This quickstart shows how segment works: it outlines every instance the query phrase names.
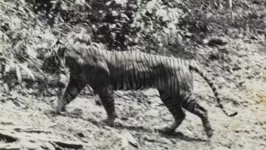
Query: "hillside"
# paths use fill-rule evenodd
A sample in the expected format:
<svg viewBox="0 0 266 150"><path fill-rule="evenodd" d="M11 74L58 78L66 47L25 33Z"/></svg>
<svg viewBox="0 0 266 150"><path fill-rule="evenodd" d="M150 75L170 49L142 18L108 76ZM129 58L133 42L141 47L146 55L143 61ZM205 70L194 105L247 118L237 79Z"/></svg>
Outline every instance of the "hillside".
<svg viewBox="0 0 266 150"><path fill-rule="evenodd" d="M266 146L266 75L265 69L266 55L266 4L264 0L215 1L201 0L196 1L190 0L180 1L176 0L172 2L164 0L131 0L100 0L96 1L82 0L57 0L53 1L27 0L14 1L10 0L0 0L0 86L1 107L0 112L0 150L33 149L43 150L81 149L92 150L96 149L121 150L133 149L148 150L179 149L183 150L206 149L222 150L231 149L250 149L263 150ZM229 118L217 107L217 103L209 86L199 75L194 74L194 90L200 104L208 109L210 122L215 131L213 137L209 140L205 134L200 119L188 112L186 118L180 127L171 135L160 133L156 130L172 123L173 118L159 98L157 90L151 89L140 91L118 91L115 95L118 118L114 127L107 126L103 121L107 116L98 96L93 94L88 86L73 102L68 105L66 115L54 115L50 113L59 94L67 83L69 74L54 75L44 72L41 66L46 55L51 50L51 46L57 39L66 40L73 37L81 39L89 43L96 42L104 45L110 50L126 51L132 48L154 54L198 60L201 64L203 69L213 78L218 86L225 109L238 112L237 116Z"/></svg>

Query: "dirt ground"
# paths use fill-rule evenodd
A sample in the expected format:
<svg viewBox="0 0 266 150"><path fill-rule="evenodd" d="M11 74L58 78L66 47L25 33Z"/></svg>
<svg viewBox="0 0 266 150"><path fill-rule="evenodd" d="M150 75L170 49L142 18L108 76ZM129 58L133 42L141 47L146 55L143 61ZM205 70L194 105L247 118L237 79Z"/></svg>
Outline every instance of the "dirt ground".
<svg viewBox="0 0 266 150"><path fill-rule="evenodd" d="M57 97L45 97L34 94L33 89L13 89L10 94L0 92L2 101L0 112L0 149L92 149L110 149L114 150L121 149L139 149L143 150L178 149L190 150L197 149L212 149L216 150L235 149L251 149L262 150L266 148L266 104L265 63L266 57L265 44L261 39L252 40L234 39L233 41L228 38L228 43L222 47L199 47L201 54L214 52L213 56L210 55L208 68L205 68L215 80L220 89L219 91L223 98L222 102L227 110L234 111L238 111L238 115L232 118L227 117L218 107L210 88L202 78L195 74L195 93L198 97L198 101L208 109L210 121L214 129L214 136L210 139L206 138L200 119L188 112L185 120L175 133L168 135L156 132L154 129L161 128L172 123L173 119L169 112L159 99L157 91L150 89L140 92L133 93L127 92L118 92L124 97L116 96L116 109L119 117L116 121L116 127L109 127L105 125L103 121L107 116L102 106L98 104L99 98L85 91L74 101L68 105L67 109L68 115L64 115L54 116L47 112L52 109L48 101L57 99ZM212 59L219 51L226 52L224 60ZM3 91L3 87L0 87L1 91Z"/></svg>
<svg viewBox="0 0 266 150"><path fill-rule="evenodd" d="M239 150L245 149L250 150L262 150L266 149L266 50L265 29L263 28L260 34L254 34L250 36L245 36L240 33L233 37L219 37L225 40L226 44L222 46L210 46L202 44L196 48L199 61L202 63L203 68L215 80L222 98L222 102L226 110L232 112L237 111L238 115L231 118L226 116L217 105L214 95L205 81L198 75L194 73L194 90L199 102L208 110L210 122L214 130L214 134L212 138L208 139L204 132L200 119L186 111L186 118L174 133L170 134L159 133L156 129L159 129L171 124L173 120L171 115L161 101L156 90L152 89L148 89L140 92L124 92L118 91L119 95L115 95L116 110L118 115L116 120L115 127L109 127L102 121L107 118L104 109L99 102L99 97L90 93L88 89L84 90L76 99L67 106L67 113L64 115L54 115L49 112L53 109L53 102L58 99L56 95L57 89L49 88L53 96L43 95L44 91L33 86L27 87L27 82L23 81L8 92L5 90L3 74L0 74L0 150L36 150L68 150L73 149L96 150L172 150L176 149L181 150L226 150L228 149ZM13 12L18 12L22 10L13 10L12 5L2 5L10 7L12 11L4 11L2 6L0 10L0 21L5 19L13 21L11 35L20 32L20 28L15 26L21 22L18 18L26 22L32 21L35 26L35 20L23 20L25 16L19 14L16 19ZM0 31L0 57L4 49L12 44L5 42L9 40ZM46 36L53 39L50 32L46 29L40 30L42 23L29 35L47 34ZM47 42L39 37L31 41L37 50L38 46L48 45ZM265 2L261 0L252 0L253 4L260 3L260 9L256 7L251 7L265 14ZM246 13L244 6L243 8L236 13ZM0 1L1 5L7 1ZM23 24L26 28L29 24ZM255 18L260 18L254 14ZM30 27L28 31L33 31ZM0 72L2 68L0 62Z"/></svg>

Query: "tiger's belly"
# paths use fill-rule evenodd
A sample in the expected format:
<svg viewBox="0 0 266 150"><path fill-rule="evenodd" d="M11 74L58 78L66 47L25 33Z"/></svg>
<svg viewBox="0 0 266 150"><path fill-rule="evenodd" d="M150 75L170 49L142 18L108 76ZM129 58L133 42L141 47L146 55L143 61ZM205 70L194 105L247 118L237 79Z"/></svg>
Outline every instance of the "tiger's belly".
<svg viewBox="0 0 266 150"><path fill-rule="evenodd" d="M142 90L150 88L152 88L156 89L160 91L166 91L173 94L178 94L183 91L188 92L192 92L193 88L193 78L192 74L188 71L186 73L186 71L182 73L180 73L180 72L176 74L157 76L146 76L144 75L140 77L135 77L131 75L126 75L122 77L121 76L116 78L111 79L114 90L121 90L125 91L130 90Z"/></svg>
<svg viewBox="0 0 266 150"><path fill-rule="evenodd" d="M128 77L120 77L114 80L112 80L112 84L114 88L114 90L121 90L125 91L130 90L141 90L149 88L155 88L154 81L150 79L139 79L131 77L130 78Z"/></svg>

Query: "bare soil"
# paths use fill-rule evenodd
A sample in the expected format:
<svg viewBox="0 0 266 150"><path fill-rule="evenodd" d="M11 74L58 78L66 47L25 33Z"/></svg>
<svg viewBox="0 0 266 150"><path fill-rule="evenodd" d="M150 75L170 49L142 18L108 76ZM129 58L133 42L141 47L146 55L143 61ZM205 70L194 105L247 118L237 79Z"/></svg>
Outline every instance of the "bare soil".
<svg viewBox="0 0 266 150"><path fill-rule="evenodd" d="M262 24L259 34L252 33L244 35L237 31L224 25L222 21L215 22L217 18L216 9L208 20L215 20L212 25L226 29L228 36L222 36L214 31L213 35L224 40L226 44L222 46L205 44L204 39L198 38L203 42L197 45L196 50L197 58L202 64L204 70L216 81L226 110L232 112L237 111L238 115L231 118L226 116L219 107L209 86L199 75L195 74L194 90L200 104L207 108L211 125L215 131L213 137L209 140L205 134L200 119L187 111L185 120L175 132L171 134L158 133L156 129L162 128L172 123L173 118L159 98L156 90L151 89L135 92L124 92L118 91L120 96L115 95L116 109L118 116L115 127L110 127L105 124L106 114L99 102L99 96L91 94L87 88L72 102L67 107L67 114L54 115L49 112L53 109L53 101L57 101L57 89L49 87L52 96L47 96L41 87L26 85L33 84L23 80L21 84L14 84L10 90L6 92L5 79L1 72L0 76L0 150L17 150L21 149L54 150L73 149L96 150L132 150L136 149L145 150L171 150L175 149L184 150L225 150L229 149L238 150L262 150L266 149L266 61L265 22L254 22L254 29ZM4 4L8 1L1 1L0 21L10 22L10 31L2 32L6 26L1 24L0 41L0 72L2 71L2 53L14 43L4 33L15 39L22 37L32 38L29 43L36 49L40 47L48 47L48 42L55 38L49 29L42 29L42 23L35 20L27 20L27 17L31 16L27 9L14 9L16 4L9 1L15 6ZM258 14L251 14L253 21L265 17L265 2L261 0L248 0L246 1L232 1L237 4L247 2L246 6L233 7L235 17L240 14L244 16L252 11L257 11ZM232 22L233 26L243 23L247 19L243 16L239 22ZM23 27L30 34L24 34L19 25ZM21 50L18 45L14 51ZM40 26L35 27L36 23ZM219 17L223 19L224 15Z"/></svg>

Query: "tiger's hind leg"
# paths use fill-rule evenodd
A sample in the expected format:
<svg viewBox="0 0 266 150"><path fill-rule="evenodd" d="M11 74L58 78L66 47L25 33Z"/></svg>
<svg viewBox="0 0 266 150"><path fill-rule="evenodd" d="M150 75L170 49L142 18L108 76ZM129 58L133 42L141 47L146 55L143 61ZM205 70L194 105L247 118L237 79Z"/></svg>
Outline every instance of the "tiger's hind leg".
<svg viewBox="0 0 266 150"><path fill-rule="evenodd" d="M163 130L164 132L169 133L174 132L175 129L182 123L185 118L185 113L177 99L175 98L174 97L167 94L165 94L162 92L160 92L160 95L161 99L170 112L174 118L174 123L169 127L165 127Z"/></svg>
<svg viewBox="0 0 266 150"><path fill-rule="evenodd" d="M167 127L166 127L162 130L166 133L170 133L175 131L175 129L179 127L179 126L183 121L184 120L186 115L185 114L185 113L180 106L176 105L171 106L173 107L167 107L169 111L170 111L174 118L174 122L171 126ZM176 108L173 108L174 107Z"/></svg>
<svg viewBox="0 0 266 150"><path fill-rule="evenodd" d="M72 78L74 77L70 76L70 79L68 84L62 96L58 99L56 109L56 113L61 113L59 112L64 111L66 105L71 102L71 101L77 97L77 96L86 85L86 82L80 79Z"/></svg>
<svg viewBox="0 0 266 150"><path fill-rule="evenodd" d="M209 138L212 137L213 133L213 130L211 126L208 118L208 114L206 109L198 104L195 100L195 99L190 98L188 99L184 101L183 100L182 107L184 108L190 112L196 115L201 118L204 129L206 134Z"/></svg>
<svg viewBox="0 0 266 150"><path fill-rule="evenodd" d="M108 85L106 86L98 87L96 90L96 92L99 96L102 103L104 107L106 112L107 112L107 119L106 121L107 125L112 126L114 125L114 120L116 119L117 115L115 111L114 98L113 94L114 92L112 85Z"/></svg>

